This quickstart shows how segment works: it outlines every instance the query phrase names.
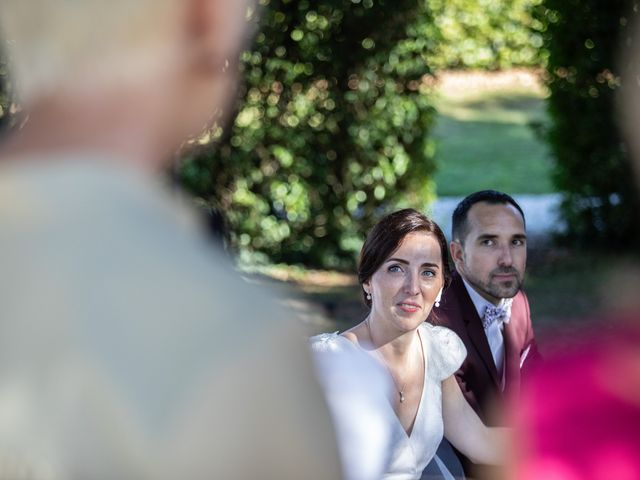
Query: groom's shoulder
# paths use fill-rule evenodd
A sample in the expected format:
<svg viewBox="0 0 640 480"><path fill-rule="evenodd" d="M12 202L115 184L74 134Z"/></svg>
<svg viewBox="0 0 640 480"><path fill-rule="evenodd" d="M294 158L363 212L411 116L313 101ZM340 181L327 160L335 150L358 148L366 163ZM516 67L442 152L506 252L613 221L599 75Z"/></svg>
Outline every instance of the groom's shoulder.
<svg viewBox="0 0 640 480"><path fill-rule="evenodd" d="M522 314L528 318L530 315L530 311L529 300L527 295L525 291L522 289L514 296L512 306L512 315L517 314Z"/></svg>

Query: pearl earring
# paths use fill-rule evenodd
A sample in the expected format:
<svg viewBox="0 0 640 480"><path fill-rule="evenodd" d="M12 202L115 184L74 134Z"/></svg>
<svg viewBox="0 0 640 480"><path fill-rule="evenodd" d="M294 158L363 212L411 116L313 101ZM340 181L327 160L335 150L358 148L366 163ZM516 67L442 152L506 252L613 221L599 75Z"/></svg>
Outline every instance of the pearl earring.
<svg viewBox="0 0 640 480"><path fill-rule="evenodd" d="M368 300L370 301L372 298L371 294L372 293L368 292L366 294L367 301Z"/></svg>
<svg viewBox="0 0 640 480"><path fill-rule="evenodd" d="M441 288L435 300L435 307L440 307L440 303L443 291L443 289Z"/></svg>

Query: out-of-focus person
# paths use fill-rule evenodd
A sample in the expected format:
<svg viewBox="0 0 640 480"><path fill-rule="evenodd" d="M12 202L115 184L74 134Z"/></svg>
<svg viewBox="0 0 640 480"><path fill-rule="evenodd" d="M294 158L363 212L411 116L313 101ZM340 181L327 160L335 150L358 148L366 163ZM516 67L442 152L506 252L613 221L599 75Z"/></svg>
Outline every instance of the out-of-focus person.
<svg viewBox="0 0 640 480"><path fill-rule="evenodd" d="M602 291L606 293L606 309L584 321L596 326L572 335L573 349L562 348L567 335L563 335L548 347L558 352L548 358L527 384L522 396L525 401L511 412L517 427L514 432L513 449L505 478L517 480L551 479L556 480L632 480L640 478L640 304L638 298L639 271L636 266L628 265L603 280ZM640 87L638 83L640 64L639 36L637 24L635 36L627 41L630 52L623 56L626 66L622 76L620 95L620 111L636 176L636 184L640 187Z"/></svg>
<svg viewBox="0 0 640 480"><path fill-rule="evenodd" d="M515 427L513 451L508 455L510 467L504 478L508 480L533 480L542 479L565 480L631 480L640 478L640 331L637 324L639 316L637 311L617 314L598 321L601 326L596 330L581 333L579 338L570 340L581 345L569 352L559 349L538 369L524 387L521 402L512 409ZM569 339L559 337L566 344Z"/></svg>
<svg viewBox="0 0 640 480"><path fill-rule="evenodd" d="M270 294L241 280L224 254L211 244L190 203L168 191L159 175L187 135L198 133L212 118L221 119L236 83L235 63L246 39L247 9L255 6L242 0L0 0L0 28L11 50L13 74L25 115L24 125L0 145L0 462L0 479L248 479L341 478L329 413L316 383L302 332Z"/></svg>
<svg viewBox="0 0 640 480"><path fill-rule="evenodd" d="M526 233L524 213L516 201L507 194L492 190L483 190L468 195L457 205L452 217L452 236L450 250L456 270L453 275L451 285L445 292L439 306L433 309L428 321L452 329L462 340L469 354L455 376L466 399L485 424L493 426L504 425L503 412L507 396L518 397L522 373L538 363L540 359L531 322L528 298L522 289L527 255ZM491 476L489 467L476 465L463 455L459 454L467 475Z"/></svg>
<svg viewBox="0 0 640 480"><path fill-rule="evenodd" d="M388 373L393 391L391 402L379 402L382 417L388 417L391 434L389 457L383 476L387 480L420 479L424 469L434 456L444 434L458 449L478 462L500 465L504 430L486 428L465 399L453 375L461 365L466 355L465 347L457 335L447 328L430 325L424 321L446 287L449 277L446 240L440 228L433 222L415 210L407 209L389 214L378 222L367 236L360 254L358 274L365 302L370 308L370 312L363 322L340 334L322 334L311 339L315 350L342 352L374 358ZM442 464L439 478L453 478ZM346 414L344 421L351 421ZM341 422L338 414L336 424Z"/></svg>

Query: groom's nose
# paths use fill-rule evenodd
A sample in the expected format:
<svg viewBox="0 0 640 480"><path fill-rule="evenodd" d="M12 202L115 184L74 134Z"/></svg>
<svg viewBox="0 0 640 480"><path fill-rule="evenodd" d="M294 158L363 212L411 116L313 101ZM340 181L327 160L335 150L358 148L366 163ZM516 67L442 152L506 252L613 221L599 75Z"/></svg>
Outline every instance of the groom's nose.
<svg viewBox="0 0 640 480"><path fill-rule="evenodd" d="M508 267L512 266L513 262L513 258L511 249L509 245L502 245L499 251L498 256L498 265L501 267Z"/></svg>

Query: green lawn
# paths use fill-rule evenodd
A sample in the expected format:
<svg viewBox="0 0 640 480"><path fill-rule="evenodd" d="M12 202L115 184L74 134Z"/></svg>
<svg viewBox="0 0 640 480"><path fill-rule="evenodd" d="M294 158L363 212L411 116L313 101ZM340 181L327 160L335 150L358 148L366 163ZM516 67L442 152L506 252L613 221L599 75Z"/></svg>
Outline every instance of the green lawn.
<svg viewBox="0 0 640 480"><path fill-rule="evenodd" d="M492 188L515 194L524 193L550 193L554 191L550 177L552 164L546 145L536 137L531 123L545 123L546 117L543 93L540 88L528 88L512 85L462 89L458 86L448 89L446 85L440 88L436 107L439 113L434 134L436 141L436 160L439 167L435 177L438 196L461 196L475 190Z"/></svg>

